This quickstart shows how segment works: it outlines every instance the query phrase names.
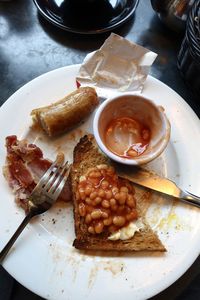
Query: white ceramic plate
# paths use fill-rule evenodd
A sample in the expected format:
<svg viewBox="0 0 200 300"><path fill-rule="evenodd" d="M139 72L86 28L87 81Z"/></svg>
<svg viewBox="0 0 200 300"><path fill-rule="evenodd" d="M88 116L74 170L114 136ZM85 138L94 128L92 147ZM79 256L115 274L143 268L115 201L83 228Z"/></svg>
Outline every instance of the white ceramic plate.
<svg viewBox="0 0 200 300"><path fill-rule="evenodd" d="M158 293L170 285L186 271L198 256L200 249L200 213L199 209L169 200L159 198L154 200L148 212L148 218L151 225L158 233L167 250L166 254L151 253L117 254L87 253L81 253L72 247L74 236L72 211L71 204L63 205L57 205L51 210L28 225L5 260L3 265L7 271L23 285L37 294L47 299L91 300L110 299L146 299ZM79 128L59 138L51 140L29 129L31 122L30 113L32 109L59 99L76 88L75 79L79 66L76 65L59 69L43 75L28 83L13 95L9 99L0 109L1 128L0 151L0 166L4 165L5 155L4 140L7 135L16 134L20 139L25 137L39 145L47 157L54 159L57 150L61 149L65 151L67 157L71 160L73 147L84 132L91 129L92 116ZM159 81L149 76L145 84L144 95L145 95L164 107L172 125L172 132L170 142L163 154L149 166L156 171L173 179L182 187L200 196L200 159L199 155L200 143L200 126L199 119L181 97L168 87ZM13 196L2 174L0 175L1 193L0 218L0 248L1 250L24 217L23 211L16 206L13 200Z"/></svg>

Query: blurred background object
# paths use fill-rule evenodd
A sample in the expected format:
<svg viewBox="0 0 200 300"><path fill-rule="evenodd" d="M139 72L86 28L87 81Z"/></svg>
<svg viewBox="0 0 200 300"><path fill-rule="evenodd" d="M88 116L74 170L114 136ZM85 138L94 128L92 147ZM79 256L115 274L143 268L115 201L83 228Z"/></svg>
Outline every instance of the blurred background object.
<svg viewBox="0 0 200 300"><path fill-rule="evenodd" d="M130 19L136 8L139 0L58 0L51 0L47 1L43 0L33 0L40 14L53 24L67 31L84 34L96 34L105 32L117 27L121 25L125 22Z"/></svg>
<svg viewBox="0 0 200 300"><path fill-rule="evenodd" d="M195 1L190 11L188 16L185 35L178 55L178 67L188 87L192 89L199 97L200 95L200 0L195 0Z"/></svg>
<svg viewBox="0 0 200 300"><path fill-rule="evenodd" d="M185 29L185 25L187 18L188 13L191 7L194 2L194 0L151 0L151 2L153 9L157 12L159 17L163 22L166 25L171 29L178 32L183 30Z"/></svg>

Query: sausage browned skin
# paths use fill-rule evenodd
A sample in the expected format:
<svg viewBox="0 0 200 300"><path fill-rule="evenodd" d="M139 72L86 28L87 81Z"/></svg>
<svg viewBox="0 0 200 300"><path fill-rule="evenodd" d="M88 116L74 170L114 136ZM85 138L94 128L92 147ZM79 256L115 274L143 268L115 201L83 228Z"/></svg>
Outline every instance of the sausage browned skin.
<svg viewBox="0 0 200 300"><path fill-rule="evenodd" d="M95 108L99 102L95 89L88 87L81 87L68 95L62 99L48 106L39 108L32 110L31 115L35 123L36 121L45 131L49 136L54 136L62 133L69 130L85 119Z"/></svg>

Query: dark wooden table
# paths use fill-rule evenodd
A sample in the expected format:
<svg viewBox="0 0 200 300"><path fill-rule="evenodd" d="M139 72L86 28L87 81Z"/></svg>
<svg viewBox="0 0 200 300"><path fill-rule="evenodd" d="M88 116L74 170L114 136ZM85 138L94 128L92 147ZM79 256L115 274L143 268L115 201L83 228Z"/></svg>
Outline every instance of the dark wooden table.
<svg viewBox="0 0 200 300"><path fill-rule="evenodd" d="M49 23L39 15L35 6L31 0L14 0L7 2L0 2L0 87L1 95L0 100L1 105L17 90L32 79L44 73L54 69L73 64L82 63L86 54L99 48L110 33L99 35L90 36L73 34L60 30ZM157 53L158 57L152 67L150 74L165 83L172 88L183 97L194 110L199 117L200 115L200 101L188 88L181 77L177 67L177 54L184 34L176 34L167 29L160 21L152 8L149 0L141 0L133 18L121 27L113 31L128 39L146 47ZM160 294L152 298L152 300L169 299L200 299L200 259L198 258L188 271L176 282L171 286ZM26 299L33 300L42 298L34 294L22 286L17 282L0 266L0 300L21 300Z"/></svg>

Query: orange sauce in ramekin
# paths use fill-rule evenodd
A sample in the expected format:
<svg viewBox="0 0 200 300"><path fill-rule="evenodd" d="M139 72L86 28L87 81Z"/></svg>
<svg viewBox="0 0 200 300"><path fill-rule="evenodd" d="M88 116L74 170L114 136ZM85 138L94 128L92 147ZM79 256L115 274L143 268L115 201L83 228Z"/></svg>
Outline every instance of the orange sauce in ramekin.
<svg viewBox="0 0 200 300"><path fill-rule="evenodd" d="M108 149L118 156L128 158L133 158L142 154L147 148L149 144L151 136L151 133L149 128L140 122L132 118L128 117L120 117L112 120L108 125L105 132L105 143Z"/></svg>

